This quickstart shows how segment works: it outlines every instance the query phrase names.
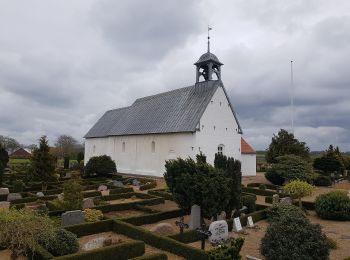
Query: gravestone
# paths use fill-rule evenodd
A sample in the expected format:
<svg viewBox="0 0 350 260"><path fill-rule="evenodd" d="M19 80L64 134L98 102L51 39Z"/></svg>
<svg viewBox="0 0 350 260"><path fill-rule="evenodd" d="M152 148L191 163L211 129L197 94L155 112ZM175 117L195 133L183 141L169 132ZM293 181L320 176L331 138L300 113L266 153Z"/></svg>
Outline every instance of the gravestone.
<svg viewBox="0 0 350 260"><path fill-rule="evenodd" d="M5 201L1 201L0 204L0 209L2 209L9 210L10 206L10 202Z"/></svg>
<svg viewBox="0 0 350 260"><path fill-rule="evenodd" d="M291 197L284 197L286 198L281 198L280 200L280 204L285 205L292 205L292 201Z"/></svg>
<svg viewBox="0 0 350 260"><path fill-rule="evenodd" d="M0 195L5 195L9 194L9 189L7 188L0 188Z"/></svg>
<svg viewBox="0 0 350 260"><path fill-rule="evenodd" d="M243 231L242 230L242 226L240 220L239 216L238 218L237 216L235 219L234 217L233 226L233 230L237 232Z"/></svg>
<svg viewBox="0 0 350 260"><path fill-rule="evenodd" d="M64 199L64 195L65 194L61 193L58 195L58 199L62 201Z"/></svg>
<svg viewBox="0 0 350 260"><path fill-rule="evenodd" d="M201 226L200 221L201 223L201 211L200 206L196 205L193 205L191 208L190 224L189 225L191 229L196 229L200 227Z"/></svg>
<svg viewBox="0 0 350 260"><path fill-rule="evenodd" d="M248 207L247 206L243 206L239 211L239 213L244 214L246 214L248 211Z"/></svg>
<svg viewBox="0 0 350 260"><path fill-rule="evenodd" d="M108 190L108 187L105 185L101 185L98 187L98 191L103 191Z"/></svg>
<svg viewBox="0 0 350 260"><path fill-rule="evenodd" d="M62 214L61 217L61 222L62 226L66 226L71 225L80 224L84 222L85 215L83 211L79 210L75 210L73 211L68 211Z"/></svg>
<svg viewBox="0 0 350 260"><path fill-rule="evenodd" d="M209 227L209 231L211 232L211 237L210 235L209 240L211 243L218 244L219 242L226 241L228 238L228 225L226 221L225 220L221 220L219 221L215 221L211 223Z"/></svg>
<svg viewBox="0 0 350 260"><path fill-rule="evenodd" d="M139 183L141 182L136 179L135 178L132 182L132 185L135 186L140 186L141 183Z"/></svg>
<svg viewBox="0 0 350 260"><path fill-rule="evenodd" d="M226 213L227 212L223 211L217 216L217 220L219 221L222 220L226 220Z"/></svg>
<svg viewBox="0 0 350 260"><path fill-rule="evenodd" d="M106 239L105 237L98 237L89 241L82 245L82 249L83 251L87 251L99 248L102 248Z"/></svg>
<svg viewBox="0 0 350 260"><path fill-rule="evenodd" d="M94 205L95 207L94 202L92 198L86 198L84 199L83 200L83 209L90 208L94 207Z"/></svg>
<svg viewBox="0 0 350 260"><path fill-rule="evenodd" d="M102 196L109 196L110 194L110 190L102 190L101 193Z"/></svg>
<svg viewBox="0 0 350 260"><path fill-rule="evenodd" d="M279 195L278 194L274 194L272 197L272 204L274 205L279 203Z"/></svg>
<svg viewBox="0 0 350 260"><path fill-rule="evenodd" d="M43 192L37 192L36 195L38 197L44 197L45 196Z"/></svg>
<svg viewBox="0 0 350 260"><path fill-rule="evenodd" d="M9 193L7 197L7 201L11 202L11 201L19 199L22 199L22 195L19 193Z"/></svg>
<svg viewBox="0 0 350 260"><path fill-rule="evenodd" d="M124 184L120 181L113 181L113 186L121 188L122 187L124 187Z"/></svg>
<svg viewBox="0 0 350 260"><path fill-rule="evenodd" d="M174 229L171 224L167 223L160 223L158 224L149 230L154 233L159 234L165 236L174 235L176 233Z"/></svg>
<svg viewBox="0 0 350 260"><path fill-rule="evenodd" d="M247 221L247 226L251 228L255 227L253 220L251 216L248 216Z"/></svg>

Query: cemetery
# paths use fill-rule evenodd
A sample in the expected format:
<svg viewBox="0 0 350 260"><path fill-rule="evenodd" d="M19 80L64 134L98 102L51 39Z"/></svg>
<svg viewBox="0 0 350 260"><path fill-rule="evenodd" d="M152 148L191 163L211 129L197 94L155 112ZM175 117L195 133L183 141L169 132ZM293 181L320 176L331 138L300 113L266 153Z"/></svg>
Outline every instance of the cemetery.
<svg viewBox="0 0 350 260"><path fill-rule="evenodd" d="M93 176L86 176L83 171L55 169L59 178L48 180L43 190L43 181L26 181L24 173L18 166L6 169L0 190L0 223L7 218L12 221L29 221L28 225L39 225L43 228L38 239L33 233L31 240L24 248L14 242L10 243L6 236L21 233L11 225L5 226L4 237L0 245L8 245L0 250L0 259L104 259L108 257L117 257L117 259L221 259L222 255L226 255L232 259L239 259L239 255L251 259L277 259L269 255L270 250L276 246L274 241L280 236L289 236L292 242L298 234L295 230L308 230L305 246L314 245L320 259L345 259L348 255L350 208L350 196L342 191L350 188L348 176L341 175L342 180L326 187L317 187L298 179L291 179L286 183L281 184L274 180L269 180L269 170L266 174L258 173L256 177L242 178L239 161L222 155L217 155L213 166L207 163L205 155L200 152L195 160L190 158L167 161L164 179L121 174L116 171L116 166L112 163L112 169L98 168L105 171ZM294 231L283 235L283 230L289 228ZM276 248L273 250L291 250L287 248ZM299 245L300 249L304 255L303 246ZM288 179L289 173L282 176Z"/></svg>

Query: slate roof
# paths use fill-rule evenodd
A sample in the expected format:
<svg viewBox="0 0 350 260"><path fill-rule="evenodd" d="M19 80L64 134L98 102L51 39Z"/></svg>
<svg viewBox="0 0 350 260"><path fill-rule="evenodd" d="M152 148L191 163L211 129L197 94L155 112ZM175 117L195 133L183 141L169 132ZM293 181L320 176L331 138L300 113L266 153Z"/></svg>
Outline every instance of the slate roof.
<svg viewBox="0 0 350 260"><path fill-rule="evenodd" d="M241 153L244 154L256 154L256 152L242 137L241 139Z"/></svg>
<svg viewBox="0 0 350 260"><path fill-rule="evenodd" d="M106 112L88 132L84 137L88 138L112 136L133 135L184 132L195 132L200 119L211 99L218 87L223 86L221 81L216 81L208 81L197 83L195 85L166 92L155 95L137 99L131 106L112 110ZM240 125L238 130L241 132ZM238 124L239 125L238 121L233 111Z"/></svg>

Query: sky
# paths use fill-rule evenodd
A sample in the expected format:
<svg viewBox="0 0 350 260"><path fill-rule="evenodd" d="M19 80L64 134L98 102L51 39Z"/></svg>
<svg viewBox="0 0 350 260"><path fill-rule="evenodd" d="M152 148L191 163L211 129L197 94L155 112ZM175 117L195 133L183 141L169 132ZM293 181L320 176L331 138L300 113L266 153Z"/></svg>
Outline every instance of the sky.
<svg viewBox="0 0 350 260"><path fill-rule="evenodd" d="M350 150L350 1L346 0L226 0L176 0L76 0L72 1L52 0L0 0L0 134L12 137L24 144L36 143L41 135L47 135L52 145L59 134L68 134L82 142L84 135L106 110L130 105L137 98L195 84L195 68L193 64L206 50L207 25L211 25L211 51L225 64L222 68L222 79L243 129L245 139L257 150L264 150L269 144L273 135L281 128L291 130L291 117L290 98L292 90L290 61L293 60L294 88L294 130L296 138L307 143L311 150L325 150L329 144L338 145L344 152Z"/></svg>

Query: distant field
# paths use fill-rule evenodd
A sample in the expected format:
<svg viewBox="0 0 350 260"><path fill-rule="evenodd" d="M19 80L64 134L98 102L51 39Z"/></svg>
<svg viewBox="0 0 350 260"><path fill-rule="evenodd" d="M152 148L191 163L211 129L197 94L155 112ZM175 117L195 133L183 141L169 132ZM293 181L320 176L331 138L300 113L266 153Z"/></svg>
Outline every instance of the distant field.
<svg viewBox="0 0 350 260"><path fill-rule="evenodd" d="M22 164L29 163L30 160L28 159L11 159L10 158L9 163L13 165L16 164Z"/></svg>

